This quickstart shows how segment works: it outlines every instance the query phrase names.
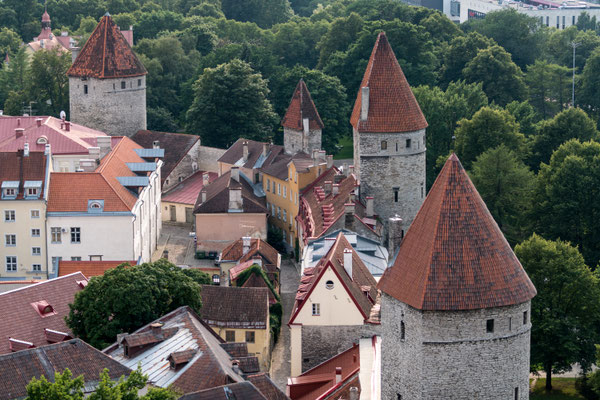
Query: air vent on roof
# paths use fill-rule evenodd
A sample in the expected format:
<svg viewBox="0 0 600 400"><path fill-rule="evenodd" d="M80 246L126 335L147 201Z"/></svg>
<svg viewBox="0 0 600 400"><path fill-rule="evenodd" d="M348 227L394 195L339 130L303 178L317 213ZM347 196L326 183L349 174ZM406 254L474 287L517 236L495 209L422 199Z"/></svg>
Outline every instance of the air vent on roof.
<svg viewBox="0 0 600 400"><path fill-rule="evenodd" d="M87 286L88 282L87 280L79 280L75 282L83 289Z"/></svg>
<svg viewBox="0 0 600 400"><path fill-rule="evenodd" d="M72 339L72 337L68 333L50 329L46 328L45 327L44 332L45 336L48 343L56 343Z"/></svg>
<svg viewBox="0 0 600 400"><path fill-rule="evenodd" d="M37 302L31 303L32 306L38 313L42 318L57 314L53 307L46 301L42 300Z"/></svg>
<svg viewBox="0 0 600 400"><path fill-rule="evenodd" d="M9 344L10 350L14 352L31 348L33 348L36 346L31 342L20 340L9 337Z"/></svg>

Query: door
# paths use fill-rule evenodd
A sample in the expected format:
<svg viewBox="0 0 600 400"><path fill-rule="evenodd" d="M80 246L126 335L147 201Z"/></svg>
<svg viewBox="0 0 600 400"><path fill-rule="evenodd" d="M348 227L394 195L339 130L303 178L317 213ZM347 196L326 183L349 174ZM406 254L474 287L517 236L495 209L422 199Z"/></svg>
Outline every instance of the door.
<svg viewBox="0 0 600 400"><path fill-rule="evenodd" d="M176 206L172 205L170 205L170 220L174 222L177 220L176 215Z"/></svg>
<svg viewBox="0 0 600 400"><path fill-rule="evenodd" d="M186 223L192 223L193 221L193 208L189 207L186 207L185 210L185 219Z"/></svg>

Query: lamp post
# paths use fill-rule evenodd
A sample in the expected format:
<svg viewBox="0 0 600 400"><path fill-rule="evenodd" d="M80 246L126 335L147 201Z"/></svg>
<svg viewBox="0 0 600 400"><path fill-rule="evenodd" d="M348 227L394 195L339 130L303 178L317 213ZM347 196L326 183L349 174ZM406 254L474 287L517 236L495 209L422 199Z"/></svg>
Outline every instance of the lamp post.
<svg viewBox="0 0 600 400"><path fill-rule="evenodd" d="M572 83L572 107L575 107L575 69L576 67L575 62L576 48L582 44L574 41L570 43L573 48L573 62Z"/></svg>

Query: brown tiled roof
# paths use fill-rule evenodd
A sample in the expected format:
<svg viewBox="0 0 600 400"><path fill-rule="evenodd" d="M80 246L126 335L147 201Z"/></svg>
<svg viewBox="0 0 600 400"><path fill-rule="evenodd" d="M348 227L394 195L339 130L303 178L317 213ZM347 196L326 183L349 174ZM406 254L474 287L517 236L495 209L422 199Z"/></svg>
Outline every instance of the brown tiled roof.
<svg viewBox="0 0 600 400"><path fill-rule="evenodd" d="M242 372L246 373L255 373L260 371L259 362L257 357L253 356L250 356L246 357L242 357L235 359L239 362L239 366Z"/></svg>
<svg viewBox="0 0 600 400"><path fill-rule="evenodd" d="M101 276L108 270L116 267L122 264L127 263L131 266L138 264L135 260L111 261L66 261L60 260L59 265L58 276L65 276L79 271L89 278L93 276Z"/></svg>
<svg viewBox="0 0 600 400"><path fill-rule="evenodd" d="M24 185L25 181L41 181L42 185L39 198L43 200L43 195L46 185L45 179L47 166L47 158L43 152L30 152L29 156L25 157L22 150L17 152L0 152L0 185L6 181L15 181L19 182L19 186L16 199L24 199L25 190Z"/></svg>
<svg viewBox="0 0 600 400"><path fill-rule="evenodd" d="M145 345L157 343L164 341L168 339L177 333L178 328L174 327L169 328L165 327L156 332L152 330L136 333L131 334L125 337L123 340L128 346L133 347L145 346Z"/></svg>
<svg viewBox="0 0 600 400"><path fill-rule="evenodd" d="M254 288L268 288L269 298L269 303L274 304L278 302L273 291L271 291L266 281L263 277L264 276L252 273L248 278L240 287L249 288L247 287Z"/></svg>
<svg viewBox="0 0 600 400"><path fill-rule="evenodd" d="M263 395L269 400L290 400L274 383L270 378L268 374L263 373L256 374L247 376L247 380L254 384Z"/></svg>
<svg viewBox="0 0 600 400"><path fill-rule="evenodd" d="M68 304L73 302L76 293L83 289L78 282L87 282L86 277L80 273L75 273L70 275L42 282L6 292L0 294L0 321L10 321L10 323L0 323L0 354L10 353L9 338L30 342L37 347L48 344L44 329L51 329L72 335L64 320L69 312ZM55 313L42 317L31 304L42 300L46 301L53 309Z"/></svg>
<svg viewBox="0 0 600 400"><path fill-rule="evenodd" d="M220 261L235 261L238 263L243 263L252 259L256 256L260 256L265 264L270 264L279 267L280 259L279 253L269 244L261 239L256 239L252 238L249 251L245 254L243 254L243 239L241 238L228 245L221 253Z"/></svg>
<svg viewBox="0 0 600 400"><path fill-rule="evenodd" d="M303 79L300 79L294 92L288 108L285 115L282 120L281 125L288 128L296 130L303 130L303 118L309 118L309 129L323 129L323 123L320 117L309 92Z"/></svg>
<svg viewBox="0 0 600 400"><path fill-rule="evenodd" d="M452 153L432 187L426 199L402 242L395 264L385 272L377 287L392 297L420 310L468 310L513 305L527 301L535 296L536 290L468 176L456 155Z"/></svg>
<svg viewBox="0 0 600 400"><path fill-rule="evenodd" d="M301 151L292 156L293 155L282 155L279 160L269 165L262 168L261 171L265 174L272 176L285 181L288 179L288 167L291 161L295 164L297 170L302 171L307 170L308 167L312 166L314 161L311 156L306 153Z"/></svg>
<svg viewBox="0 0 600 400"><path fill-rule="evenodd" d="M251 382L245 381L243 382L235 383L217 387L185 395L179 398L179 400L230 400L234 399L245 400L267 400Z"/></svg>
<svg viewBox="0 0 600 400"><path fill-rule="evenodd" d="M133 51L131 47L114 22L109 15L105 15L100 21L92 33L79 54L67 72L67 76L78 77L89 77L101 79L110 78L121 78L145 75L147 72L143 65Z"/></svg>
<svg viewBox="0 0 600 400"><path fill-rule="evenodd" d="M231 178L231 172L229 171L216 179L206 187L206 202L202 203L202 199L201 192L198 196L195 206L194 213L227 213L229 209L229 189L241 187L243 203L242 205L244 213L267 213L266 204L266 197L258 197L254 192L254 190L250 183L244 179L242 171L239 172L240 177L239 182Z"/></svg>
<svg viewBox="0 0 600 400"><path fill-rule="evenodd" d="M378 36L371 55L361 84L356 99L350 121L351 125L360 132L410 132L426 128L428 125L397 60L384 32L381 32ZM362 98L361 88L369 87L369 107L366 121L360 121Z"/></svg>
<svg viewBox="0 0 600 400"><path fill-rule="evenodd" d="M123 375L128 376L132 371L79 339L72 339L68 341L26 350L0 356L0 400L6 400L18 398L23 398L27 396L26 386L33 377L40 378L43 374L49 381L54 381L54 374L57 372L61 373L68 368L75 377L82 375L87 385L98 383L100 374L106 367L109 371L109 376L113 379L117 379Z"/></svg>
<svg viewBox="0 0 600 400"><path fill-rule="evenodd" d="M221 347L233 358L237 359L243 357L248 357L248 350L246 342L227 342L225 343L221 343Z"/></svg>
<svg viewBox="0 0 600 400"><path fill-rule="evenodd" d="M140 130L130 138L144 148L152 148L155 141L159 141L160 148L165 150L164 154L163 163L161 170L161 182L164 182L175 168L185 157L191 149L199 140L199 136L189 134L171 133L146 130Z"/></svg>
<svg viewBox="0 0 600 400"><path fill-rule="evenodd" d="M339 233L334 244L325 256L321 258L314 268L305 269L304 275L311 279L305 279L303 284L299 285L295 303L289 323L293 323L300 310L307 302L313 289L317 284L326 270L331 267L344 286L357 307L363 315L366 321L369 319L369 315L377 297L376 281L356 252L343 234ZM344 268L343 262L345 249L350 249L352 252L352 277L350 277ZM368 296L364 293L368 292Z"/></svg>
<svg viewBox="0 0 600 400"><path fill-rule="evenodd" d="M357 383L357 374L360 370L360 354L358 345L354 344L351 348L324 362L296 377L288 378L288 385L291 400L305 400L339 398L339 391L345 387L356 386L360 387ZM336 369L341 367L341 382L336 383ZM330 396L322 397L325 393L335 390L336 396Z"/></svg>
<svg viewBox="0 0 600 400"><path fill-rule="evenodd" d="M201 293L203 305L201 311L202 317L210 326L234 327L242 329L266 329L269 317L268 288L250 288L203 285Z"/></svg>
<svg viewBox="0 0 600 400"><path fill-rule="evenodd" d="M269 150L265 158L262 156L263 150L263 142L259 142L247 139L240 138L219 158L218 162L220 162L231 165L235 165L249 169L265 167L278 160L285 155L283 146L279 145L270 145ZM243 161L243 143L248 142L248 157L245 163Z"/></svg>

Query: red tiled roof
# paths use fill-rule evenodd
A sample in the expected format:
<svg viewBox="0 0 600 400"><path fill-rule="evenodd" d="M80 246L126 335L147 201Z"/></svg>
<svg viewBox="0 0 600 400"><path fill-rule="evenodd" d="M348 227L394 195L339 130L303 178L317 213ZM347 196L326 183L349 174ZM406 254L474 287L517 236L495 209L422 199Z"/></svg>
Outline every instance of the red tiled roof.
<svg viewBox="0 0 600 400"><path fill-rule="evenodd" d="M250 288L202 285L201 295L203 304L201 311L203 320L208 324L212 326L229 327L235 327L243 329L265 329L268 323L269 315L268 293L269 289L265 288Z"/></svg>
<svg viewBox="0 0 600 400"><path fill-rule="evenodd" d="M132 266L138 263L134 260L112 261L67 261L61 260L59 263L58 276L65 276L79 271L89 278L95 276L101 276L108 270L116 267L124 263L127 263Z"/></svg>
<svg viewBox="0 0 600 400"><path fill-rule="evenodd" d="M340 232L331 248L325 256L321 258L314 268L305 272L304 276L311 276L309 280L299 286L294 307L289 322L290 324L294 323L296 317L306 302L315 287L327 269L331 268L339 278L357 307L367 321L377 298L377 291L376 287L377 283L363 262L358 254L342 233ZM345 249L350 249L352 252L352 277L350 277L344 268L343 262ZM364 292L368 292L369 297Z"/></svg>
<svg viewBox="0 0 600 400"><path fill-rule="evenodd" d="M244 179L242 172L239 172L239 181L235 181L231 176L231 170L216 179L205 188L207 193L205 202L202 202L201 192L198 196L195 206L194 213L228 213L229 207L229 188L241 188L241 193L243 201L243 212L248 213L267 213L266 204L266 197L258 197L254 192L254 190L250 183Z"/></svg>
<svg viewBox="0 0 600 400"><path fill-rule="evenodd" d="M228 245L221 253L220 260L223 261L236 261L240 264L253 259L256 256L260 256L265 264L275 265L276 267L280 267L280 254L270 245L261 239L252 238L250 244L250 248L246 254L243 253L243 239L241 238Z"/></svg>
<svg viewBox="0 0 600 400"><path fill-rule="evenodd" d="M354 344L351 348L324 362L296 377L288 378L288 386L291 400L305 400L326 399L333 398L338 399L340 389L352 383L352 386L359 386L354 384L357 379L357 374L360 370L360 354L358 345ZM341 381L336 384L336 369L341 368ZM337 396L331 397L329 395L335 392Z"/></svg>
<svg viewBox="0 0 600 400"><path fill-rule="evenodd" d="M0 153L0 185L5 181L19 181L19 187L16 199L23 199L25 194L24 181L41 181L42 185L39 198L42 199L46 184L45 180L47 164L47 157L41 152L30 152L29 156L25 157L22 150L18 152Z"/></svg>
<svg viewBox="0 0 600 400"><path fill-rule="evenodd" d="M179 400L231 400L235 399L244 400L270 400L261 394L261 393L251 382L245 381L244 382L234 383L187 394L179 398Z"/></svg>
<svg viewBox="0 0 600 400"><path fill-rule="evenodd" d="M290 400L274 383L270 378L268 374L264 373L259 373L257 374L247 376L247 380L254 384L263 395L269 400Z"/></svg>
<svg viewBox="0 0 600 400"><path fill-rule="evenodd" d="M77 281L87 281L86 277L80 272L24 287L0 294L0 320L11 322L0 324L0 354L10 353L8 337L33 343L37 347L48 344L44 328L67 333L72 335L64 320L69 311L68 304L73 302L75 294L83 289ZM46 301L53 309L55 313L42 317L31 304L40 301Z"/></svg>
<svg viewBox="0 0 600 400"><path fill-rule="evenodd" d="M318 129L323 129L323 123L315 106L309 91L303 79L300 79L295 90L285 115L282 120L281 125L288 128L296 130L303 130L303 118L309 118L309 129L313 130Z"/></svg>
<svg viewBox="0 0 600 400"><path fill-rule="evenodd" d="M100 79L113 78L121 78L145 75L147 72L143 65L133 51L130 45L109 15L105 15L100 21L92 33L79 54L67 72L67 75L73 77L91 77Z"/></svg>
<svg viewBox="0 0 600 400"><path fill-rule="evenodd" d="M166 202L180 203L183 204L194 205L199 196L200 192L204 186L203 181L203 177L204 171L197 171L197 172L185 179L172 189L163 195L161 201ZM214 181L218 176L218 174L213 172L207 172L209 175L209 183Z"/></svg>
<svg viewBox="0 0 600 400"><path fill-rule="evenodd" d="M528 301L535 296L536 290L455 154L452 154L441 171L403 241L394 265L386 270L378 285L379 289L400 301L420 310L468 310L513 305Z"/></svg>
<svg viewBox="0 0 600 400"><path fill-rule="evenodd" d="M426 128L428 125L397 60L384 32L381 32L378 36L357 95L350 121L351 125L360 132L407 132L416 131ZM365 121L360 120L362 97L361 88L369 87L369 104L368 115Z"/></svg>

